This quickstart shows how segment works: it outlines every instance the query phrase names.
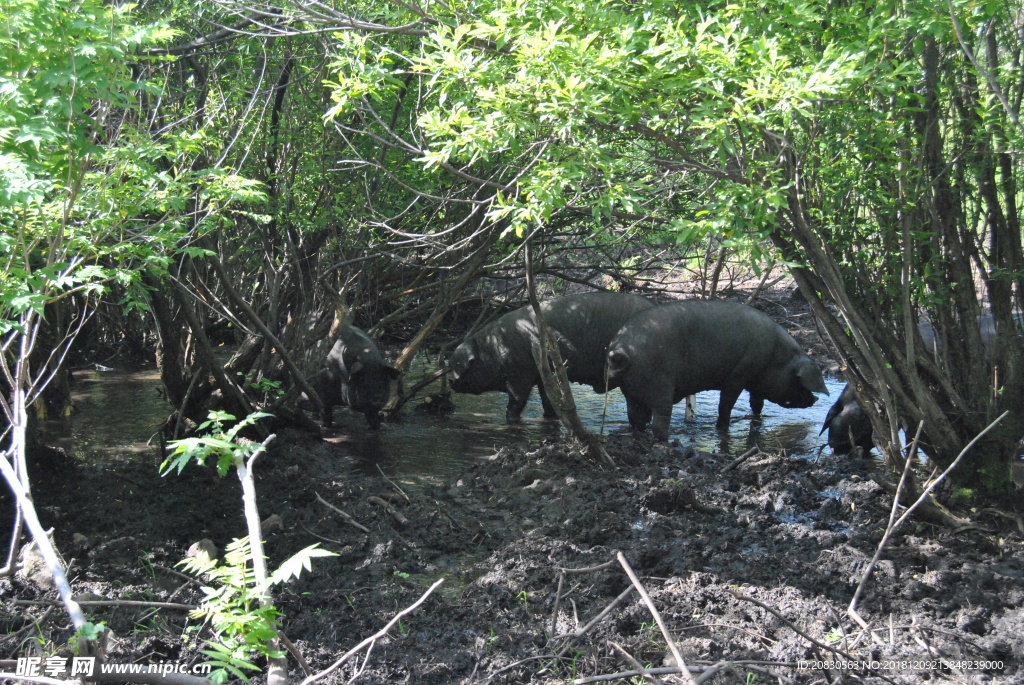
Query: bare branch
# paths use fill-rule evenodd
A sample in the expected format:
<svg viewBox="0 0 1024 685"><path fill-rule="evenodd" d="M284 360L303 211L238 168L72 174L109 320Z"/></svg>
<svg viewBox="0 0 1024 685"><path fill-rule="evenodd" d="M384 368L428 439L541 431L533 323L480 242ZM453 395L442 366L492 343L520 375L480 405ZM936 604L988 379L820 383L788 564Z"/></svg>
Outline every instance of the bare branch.
<svg viewBox="0 0 1024 685"><path fill-rule="evenodd" d="M333 664L323 671L301 681L300 685L309 685L329 675L338 669L354 655L366 647L372 647L375 642L386 634L403 617L416 610L445 579L440 578L414 603L397 614L380 630L364 640L347 652Z"/></svg>

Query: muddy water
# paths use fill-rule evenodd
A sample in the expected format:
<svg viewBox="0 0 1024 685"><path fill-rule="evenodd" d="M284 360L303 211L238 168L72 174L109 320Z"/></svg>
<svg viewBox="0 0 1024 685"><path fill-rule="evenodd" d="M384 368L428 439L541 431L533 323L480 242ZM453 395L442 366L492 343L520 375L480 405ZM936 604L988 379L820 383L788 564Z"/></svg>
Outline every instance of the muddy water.
<svg viewBox="0 0 1024 685"><path fill-rule="evenodd" d="M367 430L360 416L339 410L336 415L339 430L347 431L346 435L328 439L349 447L356 458L356 467L376 470L378 465L387 472L413 476L449 476L457 474L468 461L493 454L496 448L508 443L535 441L560 431L558 422L544 420L540 400L533 396L524 411L522 425L509 426L503 423L507 397L504 393L488 393L480 396L457 394L452 396L458 411L446 417L427 416L410 409L400 421L388 424L375 436ZM800 410L788 410L766 402L760 429L752 431L749 415L749 399L745 392L735 406L728 436L720 435L714 426L717 416L718 392L708 392L698 395L695 419L687 421L682 403L673 412L670 438L697 450L715 452L740 452L756 444L766 451L813 455L825 441L825 436L817 436L826 412L843 387L843 382L826 380L832 398L822 397L813 407ZM587 386L573 385L574 396L583 424L596 432L605 433L629 432L624 398L617 389L605 395L595 393Z"/></svg>
<svg viewBox="0 0 1024 685"><path fill-rule="evenodd" d="M146 444L171 413L171 407L163 399L159 373L154 369L127 371L113 369L77 371L72 376L72 398L76 411L71 417L44 421L41 427L44 441L48 444L61 447L80 458L100 457L115 458L134 458L158 460L157 451L158 439L154 437L152 445Z"/></svg>
<svg viewBox="0 0 1024 685"><path fill-rule="evenodd" d="M376 474L380 468L385 474L413 480L443 478L459 474L470 461L493 454L501 445L524 443L559 434L559 423L543 419L540 401L535 396L524 411L522 424L510 426L503 423L507 396L499 392L479 396L455 394L456 413L446 416L433 416L418 411L414 399L400 418L385 424L380 431L370 431L362 416L341 408L335 410L335 429L324 432L324 439L338 447L339 471L348 469ZM131 371L76 371L72 397L79 412L68 419L45 422L46 440L82 457L135 458L158 460L155 444L146 444L171 412L161 396L159 377L155 370ZM698 394L695 420L686 421L682 403L674 410L671 438L700 451L739 453L756 444L766 451L813 455L826 440L817 435L826 412L842 388L842 381L825 381L832 396L820 398L814 407L791 411L766 402L760 429L752 430L746 393L737 402L727 437L716 432L718 392ZM585 386L572 386L581 418L591 430L604 433L628 431L624 399L617 390L602 396ZM417 370L408 382L415 382Z"/></svg>

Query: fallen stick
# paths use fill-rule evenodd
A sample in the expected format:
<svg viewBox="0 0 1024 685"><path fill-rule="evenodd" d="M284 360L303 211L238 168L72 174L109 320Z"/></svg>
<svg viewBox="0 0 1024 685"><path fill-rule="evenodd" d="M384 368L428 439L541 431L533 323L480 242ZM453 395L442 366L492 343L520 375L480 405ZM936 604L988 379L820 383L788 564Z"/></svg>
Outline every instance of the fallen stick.
<svg viewBox="0 0 1024 685"><path fill-rule="evenodd" d="M766 635L740 626L732 625L727 623L707 622L706 623L696 624L686 627L677 629L677 633L681 633L690 630L699 630L705 628L713 628L717 627L742 632L762 642L776 644L779 640L773 640Z"/></svg>
<svg viewBox="0 0 1024 685"><path fill-rule="evenodd" d="M93 674L84 676L84 680L74 679L69 680L50 678L43 676L28 676L15 673L0 672L0 682L10 682L19 681L35 683L42 685L80 685L84 682L91 682L132 683L142 685L210 685L210 679L181 673L170 673L164 674L160 672L122 673L106 673L97 668Z"/></svg>
<svg viewBox="0 0 1024 685"><path fill-rule="evenodd" d="M69 685L69 681L61 679L51 678L43 676L29 676L13 673L8 673L0 672L0 680L14 682L19 681L36 683L40 685Z"/></svg>
<svg viewBox="0 0 1024 685"><path fill-rule="evenodd" d="M300 528L309 535L318 539L322 541L341 546L345 545L342 541L329 538L320 535L310 530L306 526L299 524Z"/></svg>
<svg viewBox="0 0 1024 685"><path fill-rule="evenodd" d="M553 605L550 627L548 633L549 640L554 638L556 632L557 626L558 613L560 605L565 574L564 570L559 572L558 582L555 599Z"/></svg>
<svg viewBox="0 0 1024 685"><path fill-rule="evenodd" d="M381 474L382 478L392 486L407 502L411 504L411 500L407 494L396 484L385 475L379 464L377 464L377 469Z"/></svg>
<svg viewBox="0 0 1024 685"><path fill-rule="evenodd" d="M716 675L723 669L731 665L729 662L722 661L718 663L706 668L695 680L696 685L701 685Z"/></svg>
<svg viewBox="0 0 1024 685"><path fill-rule="evenodd" d="M841 656L848 661L858 661L857 657L819 641L804 632L779 612L775 609L757 600L730 589L728 592L738 599L754 604L759 607L772 614L799 635L813 644L828 651Z"/></svg>
<svg viewBox="0 0 1024 685"><path fill-rule="evenodd" d="M289 640L285 634L278 629L277 634L278 638L288 651L296 660L306 676L312 675L312 670L308 663L296 645Z"/></svg>
<svg viewBox="0 0 1024 685"><path fill-rule="evenodd" d="M760 452L759 447L755 446L732 461L722 469L723 474L735 468L751 457Z"/></svg>
<svg viewBox="0 0 1024 685"><path fill-rule="evenodd" d="M586 677L576 679L572 681L573 685L587 685L591 683L608 682L610 681L631 678L643 675L639 670L632 670ZM673 667L654 667L645 670L648 673L654 675L675 675L680 673L680 669Z"/></svg>
<svg viewBox="0 0 1024 685"><path fill-rule="evenodd" d="M559 571L567 573L587 573L605 569L615 565L616 561L614 559L595 566L580 568L557 567Z"/></svg>
<svg viewBox="0 0 1024 685"><path fill-rule="evenodd" d="M190 584L195 585L197 588L202 586L196 579L189 576L174 569L158 564L152 564L154 568L156 568L168 573L176 576L186 581L186 586ZM174 593L175 595L180 589Z"/></svg>
<svg viewBox="0 0 1024 685"><path fill-rule="evenodd" d="M795 680L773 673L767 669L756 665L739 662L721 661L711 666L707 667L699 677L695 679L696 685L702 685L716 675L723 669L728 668L731 670L736 666L743 664L743 669L756 672L777 680L781 683L793 683Z"/></svg>
<svg viewBox="0 0 1024 685"><path fill-rule="evenodd" d="M440 578L414 603L394 616L382 629L365 639L346 653L334 663L326 669L317 674L307 677L299 685L309 685L329 675L338 669L355 654L367 646L372 644L389 632L392 627L403 617L418 608L440 584L444 583L444 578Z"/></svg>
<svg viewBox="0 0 1024 685"><path fill-rule="evenodd" d="M631 666L643 675L643 677L656 685L665 685L663 681L650 672L650 670L643 667L637 660L618 644L613 641L608 640L606 643L621 654L628 662Z"/></svg>
<svg viewBox="0 0 1024 685"><path fill-rule="evenodd" d="M315 493L317 500L340 515L346 523L355 527L365 533L371 533L370 529L369 529L355 521L355 519L350 515L324 500L318 493Z"/></svg>
<svg viewBox="0 0 1024 685"><path fill-rule="evenodd" d="M795 668L799 665L794 662L769 662L754 660L738 660L740 661L716 662L710 665L688 666L695 672L702 673L701 677L696 681L699 685L715 675L726 665L737 666L765 672L763 669L758 669L755 665L765 665L775 667ZM592 683L597 683L636 677L644 674L635 670L586 677L573 680L573 685L588 685ZM681 673L679 668L673 667L653 667L645 670L651 675L676 675Z"/></svg>
<svg viewBox="0 0 1024 685"><path fill-rule="evenodd" d="M573 633L556 636L551 639L563 639L567 640L567 644L555 657L560 657L571 648L572 642L584 635L605 617L635 589L631 584L618 596L598 615L582 628Z"/></svg>
<svg viewBox="0 0 1024 685"><path fill-rule="evenodd" d="M191 611L197 609L196 605L165 602L126 600L78 600L78 605L83 607L94 606L131 606L151 608L161 608ZM44 605L53 606L62 604L57 600L23 600L17 599L10 602L15 605Z"/></svg>
<svg viewBox="0 0 1024 685"><path fill-rule="evenodd" d="M22 634L26 634L30 632L46 622L58 604L56 601L53 605L49 606L44 613L39 619L33 619L28 621L26 625L15 632L4 636L4 639L15 643L20 642Z"/></svg>
<svg viewBox="0 0 1024 685"><path fill-rule="evenodd" d="M660 614L657 610L647 592L621 552L617 552L616 557L637 589L657 623L680 670L684 682L695 685L685 663Z"/></svg>
<svg viewBox="0 0 1024 685"><path fill-rule="evenodd" d="M469 682L475 683L479 682L479 685L485 685L499 675L522 665L527 662L532 661L552 659L558 659L557 655L549 654L535 656L529 657L519 660L501 668L491 674L481 681L477 681L473 680L471 675ZM542 669L542 673L548 669ZM475 667L473 674L477 671ZM478 660L477 666L480 664Z"/></svg>
<svg viewBox="0 0 1024 685"><path fill-rule="evenodd" d="M924 422L920 423L911 448L911 452L905 461L903 474L898 487L890 517L890 521L875 553L864 573L847 610L848 614L864 628L867 628L867 624L855 609L865 586L866 582L893 534L928 497L932 491L955 468L970 449L988 432L1010 413L1006 411L993 421L967 444L950 465L922 491L918 498L899 518L894 521L899 502L901 491L908 476L909 470Z"/></svg>
<svg viewBox="0 0 1024 685"><path fill-rule="evenodd" d="M883 641L877 637L869 625L859 614L856 610L856 605L867 578L873 570L875 564L879 558L889 535L894 529L894 523L902 493L910 474L910 469L915 457L924 422L920 421L906 458L903 464L903 468L900 480L894 491L894 496L887 527L880 544L874 556L867 566L851 602L847 609L847 614L856 621L876 645L884 645Z"/></svg>
<svg viewBox="0 0 1024 685"><path fill-rule="evenodd" d="M383 507L385 511L393 517L399 524L404 525L408 524L408 519L395 509L385 500L376 496L371 496L366 499L369 502L377 505Z"/></svg>
<svg viewBox="0 0 1024 685"><path fill-rule="evenodd" d="M611 560L602 564L595 566L576 569L560 567L556 567L559 571L559 577L554 604L549 632L549 639L555 639L557 624L558 611L562 597L562 590L565 574L570 573L575 574L592 572L609 568L615 564L615 560Z"/></svg>

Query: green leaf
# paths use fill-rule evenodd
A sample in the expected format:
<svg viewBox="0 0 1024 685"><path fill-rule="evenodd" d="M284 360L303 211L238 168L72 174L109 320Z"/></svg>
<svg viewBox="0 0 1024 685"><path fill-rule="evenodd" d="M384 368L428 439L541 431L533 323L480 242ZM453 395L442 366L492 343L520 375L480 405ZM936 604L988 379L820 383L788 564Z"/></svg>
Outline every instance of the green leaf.
<svg viewBox="0 0 1024 685"><path fill-rule="evenodd" d="M322 557L338 556L334 553L320 548L318 542L297 553L282 563L276 571L268 578L268 585L273 585L288 581L294 578L299 578L303 570L312 570L312 559Z"/></svg>

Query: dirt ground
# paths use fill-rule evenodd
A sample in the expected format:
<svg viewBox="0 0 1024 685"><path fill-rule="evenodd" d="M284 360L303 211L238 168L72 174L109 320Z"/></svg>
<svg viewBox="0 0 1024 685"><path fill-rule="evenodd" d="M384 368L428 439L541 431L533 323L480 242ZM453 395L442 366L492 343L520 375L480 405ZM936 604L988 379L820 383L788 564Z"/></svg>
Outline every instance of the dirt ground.
<svg viewBox="0 0 1024 685"><path fill-rule="evenodd" d="M607 441L618 468L599 469L563 440L500 451L440 485L402 486L390 479L340 472L334 446L305 434L284 432L256 468L262 516L279 515L285 526L266 538L273 564L316 541L339 556L316 560L313 570L278 593L283 630L317 672L416 600L436 578L446 579L439 589L377 644L367 661L358 660L325 678L324 683L526 683L587 682L591 676L634 670L615 644L644 666L662 667L673 659L648 607L634 591L580 637L573 637L631 584L615 553L620 551L644 585L686 663L696 671L727 662L711 682L1024 682L1024 544L1014 522L995 512L975 512L976 528L955 532L915 522L894 537L865 588L859 608L872 630L862 630L844 612L879 541L891 506L889 496L868 477L881 466L874 460L756 454L735 465L736 455L698 453L618 434ZM56 525L58 544L70 558L74 589L111 599L197 602L201 595L173 569L193 542L208 537L220 548L244 531L238 481L191 467L178 477L156 478L154 464L70 465L57 456L36 466L37 497L47 525ZM108 654L110 661L202 660L194 646L180 639L190 621L183 612L108 606L89 610L114 631ZM19 580L3 580L2 629L0 658L23 656L33 647L66 652L67 621L59 609L40 621L46 607L12 602L53 596ZM875 662L875 669L814 670L814 662ZM317 493L370 530L365 533L316 500ZM606 564L606 569L561 575L561 571ZM374 498L388 502L403 521L388 513Z"/></svg>
<svg viewBox="0 0 1024 685"><path fill-rule="evenodd" d="M870 476L885 473L879 460L820 455L702 453L623 433L606 439L617 468L599 468L565 440L553 439L523 447L504 447L445 482L409 482L350 472L339 457L339 447L307 433L284 430L255 467L261 517L278 515L284 525L266 536L272 567L316 541L338 556L315 560L312 571L276 591L282 630L317 673L418 599L437 578L444 584L373 646L321 682L358 684L587 683L602 675L633 671L618 682L643 683L630 659L655 670L675 663L662 632L616 556L619 551L636 574L694 676L715 683L1024 683L1024 545L1019 512L953 508L975 524L958 532L914 520L894 536L864 587L858 610L870 629L861 628L845 612L888 521L892 498ZM33 482L44 525L54 527L75 591L102 599L197 603L203 595L175 567L193 543L206 537L220 549L245 532L238 480L189 466L181 476L157 477L158 459L78 464L58 451L45 451L33 463ZM90 606L89 615L113 631L106 653L110 662L204 661L196 643L181 636L198 622L183 611L124 606ZM0 579L0 659L68 653L69 623L62 610L31 602L55 597L27 580ZM0 495L0 525L9 530L10 497ZM350 515L367 533L319 501L317 495ZM303 672L290 658L291 676L297 683Z"/></svg>

